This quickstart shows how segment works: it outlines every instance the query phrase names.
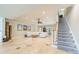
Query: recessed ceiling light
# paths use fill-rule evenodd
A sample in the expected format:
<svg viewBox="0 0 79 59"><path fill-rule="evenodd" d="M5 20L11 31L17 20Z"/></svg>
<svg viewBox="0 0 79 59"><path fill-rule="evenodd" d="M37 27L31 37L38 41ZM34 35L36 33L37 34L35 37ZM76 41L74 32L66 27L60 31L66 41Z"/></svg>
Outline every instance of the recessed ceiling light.
<svg viewBox="0 0 79 59"><path fill-rule="evenodd" d="M28 19L28 17L25 17L25 19Z"/></svg>
<svg viewBox="0 0 79 59"><path fill-rule="evenodd" d="M48 18L47 16L46 18Z"/></svg>
<svg viewBox="0 0 79 59"><path fill-rule="evenodd" d="M43 11L42 13L45 14L47 12Z"/></svg>

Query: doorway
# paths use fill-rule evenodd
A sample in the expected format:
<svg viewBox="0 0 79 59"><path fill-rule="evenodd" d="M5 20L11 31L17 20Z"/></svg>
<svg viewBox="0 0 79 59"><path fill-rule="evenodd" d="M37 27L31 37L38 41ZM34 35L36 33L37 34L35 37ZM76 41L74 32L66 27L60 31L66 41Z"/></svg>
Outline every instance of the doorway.
<svg viewBox="0 0 79 59"><path fill-rule="evenodd" d="M12 31L12 27L13 26L9 25L9 22L5 22L5 34L6 38L2 40L4 41L3 42L9 41L11 38Z"/></svg>

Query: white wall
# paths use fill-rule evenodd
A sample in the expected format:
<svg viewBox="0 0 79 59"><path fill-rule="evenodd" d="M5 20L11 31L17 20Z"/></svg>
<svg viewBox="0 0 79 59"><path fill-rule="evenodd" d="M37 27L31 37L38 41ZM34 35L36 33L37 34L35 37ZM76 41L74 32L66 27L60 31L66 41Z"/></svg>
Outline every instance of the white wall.
<svg viewBox="0 0 79 59"><path fill-rule="evenodd" d="M24 38L24 34L27 32L22 30L20 31L21 30L17 30L17 24L21 24L24 25L28 23L24 21L18 21L14 20L16 21L10 21L10 25L12 25L12 36L11 34L12 38L13 39L18 38L22 39L21 38L23 39Z"/></svg>
<svg viewBox="0 0 79 59"><path fill-rule="evenodd" d="M69 7L66 11L66 15L70 25L72 31L75 37L76 42L77 42L79 48L79 5L74 5L73 7Z"/></svg>
<svg viewBox="0 0 79 59"><path fill-rule="evenodd" d="M5 19L2 17L0 17L0 42L4 41L3 40L4 35L5 37Z"/></svg>

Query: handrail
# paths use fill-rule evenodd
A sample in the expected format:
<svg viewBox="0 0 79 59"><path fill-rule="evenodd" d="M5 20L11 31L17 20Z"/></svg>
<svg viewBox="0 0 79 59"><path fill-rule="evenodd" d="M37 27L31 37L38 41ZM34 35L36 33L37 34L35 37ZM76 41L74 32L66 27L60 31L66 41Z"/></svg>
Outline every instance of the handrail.
<svg viewBox="0 0 79 59"><path fill-rule="evenodd" d="M65 16L64 20L65 19L67 24L68 24L70 31L71 34L72 32L73 40L74 40L77 47L77 49L79 49L77 43L75 39L75 37L72 31L68 21L67 20Z"/></svg>

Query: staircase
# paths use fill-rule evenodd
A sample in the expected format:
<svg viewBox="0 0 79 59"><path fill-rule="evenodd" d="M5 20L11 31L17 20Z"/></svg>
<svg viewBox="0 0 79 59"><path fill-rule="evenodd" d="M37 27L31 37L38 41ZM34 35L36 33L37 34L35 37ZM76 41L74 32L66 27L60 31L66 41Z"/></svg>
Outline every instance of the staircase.
<svg viewBox="0 0 79 59"><path fill-rule="evenodd" d="M59 19L58 29L58 33L57 44L57 48L60 49L61 49L70 53L73 53L78 54L79 52L79 51L76 44L73 36L71 32L68 24L66 19L64 17Z"/></svg>

